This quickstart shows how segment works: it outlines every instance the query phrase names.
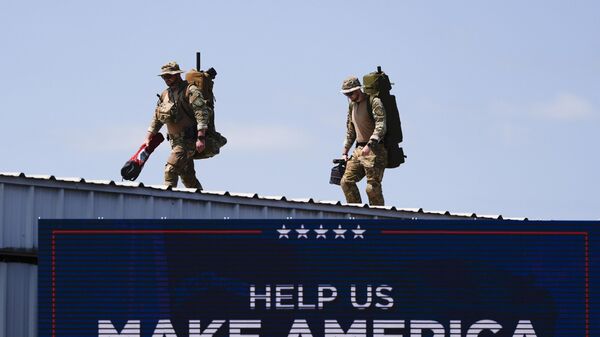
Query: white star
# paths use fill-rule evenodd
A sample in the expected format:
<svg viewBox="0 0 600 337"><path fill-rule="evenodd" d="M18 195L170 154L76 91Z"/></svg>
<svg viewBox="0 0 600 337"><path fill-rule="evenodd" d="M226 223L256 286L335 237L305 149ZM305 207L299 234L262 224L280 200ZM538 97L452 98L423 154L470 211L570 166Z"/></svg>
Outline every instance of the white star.
<svg viewBox="0 0 600 337"><path fill-rule="evenodd" d="M277 230L279 233L279 239L284 238L289 239L289 237L288 235L291 230L286 228L286 226L284 225L282 225L282 228Z"/></svg>
<svg viewBox="0 0 600 337"><path fill-rule="evenodd" d="M359 238L364 239L363 233L364 234L366 230L362 229L361 229L360 225L357 225L357 228L352 230L353 233L354 231L354 239Z"/></svg>
<svg viewBox="0 0 600 337"><path fill-rule="evenodd" d="M326 238L326 234L328 231L328 229L324 229L323 226L324 225L320 225L319 229L315 229L315 231L317 234L316 238L318 239L321 238L325 239Z"/></svg>
<svg viewBox="0 0 600 337"><path fill-rule="evenodd" d="M297 234L298 232L298 236L299 240L301 238L307 239L307 233L311 230L309 229L305 229L304 224L303 226L302 224L300 229L296 229Z"/></svg>
<svg viewBox="0 0 600 337"><path fill-rule="evenodd" d="M336 235L335 234L335 239L341 238L345 239L344 233L348 230L344 229L342 229L341 225L338 225L338 228L333 230Z"/></svg>

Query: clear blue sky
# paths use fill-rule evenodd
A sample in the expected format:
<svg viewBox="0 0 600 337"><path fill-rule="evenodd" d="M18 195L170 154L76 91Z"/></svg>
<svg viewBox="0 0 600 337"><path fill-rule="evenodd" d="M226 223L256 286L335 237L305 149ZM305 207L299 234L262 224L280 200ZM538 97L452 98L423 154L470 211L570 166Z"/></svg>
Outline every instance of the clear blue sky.
<svg viewBox="0 0 600 337"><path fill-rule="evenodd" d="M0 135L0 170L120 181L119 169L142 142L156 102L156 95L165 85L157 75L162 64L175 59L186 70L194 66L196 50L203 53L203 68L215 67L219 73L215 85L217 127L230 141L217 158L196 163L199 178L206 189L324 200L344 200L338 187L327 184L332 159L339 156L343 142L347 103L339 91L342 79L351 74L361 76L381 65L394 82L405 135L406 164L385 174L384 189L387 204L395 207L548 219L600 219L600 161L597 148L600 143L600 2L594 1L343 1L159 1L1 1L0 6L1 77L0 92L3 131ZM164 143L150 159L139 179L146 184L162 184L162 170L169 149ZM364 182L360 185L364 201Z"/></svg>

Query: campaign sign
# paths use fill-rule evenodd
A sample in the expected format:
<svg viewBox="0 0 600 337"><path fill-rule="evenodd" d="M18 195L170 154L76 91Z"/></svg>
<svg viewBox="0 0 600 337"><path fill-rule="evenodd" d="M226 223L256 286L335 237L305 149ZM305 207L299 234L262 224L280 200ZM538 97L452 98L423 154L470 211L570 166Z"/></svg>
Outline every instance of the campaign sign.
<svg viewBox="0 0 600 337"><path fill-rule="evenodd" d="M295 220L41 220L39 226L39 336L48 337L123 337L451 337L581 337L600 336L598 265L595 260L599 246L600 222L370 220L321 219Z"/></svg>

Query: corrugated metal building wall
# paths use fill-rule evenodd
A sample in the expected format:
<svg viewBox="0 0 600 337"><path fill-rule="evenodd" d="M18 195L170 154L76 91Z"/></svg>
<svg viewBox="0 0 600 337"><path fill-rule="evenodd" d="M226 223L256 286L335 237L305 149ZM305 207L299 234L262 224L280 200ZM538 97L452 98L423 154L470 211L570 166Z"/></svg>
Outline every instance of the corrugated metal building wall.
<svg viewBox="0 0 600 337"><path fill-rule="evenodd" d="M33 264L9 262L0 262L0 314L0 336L5 337L25 336L30 337L37 336L36 328L37 314L37 266Z"/></svg>
<svg viewBox="0 0 600 337"><path fill-rule="evenodd" d="M202 219L223 219L350 218L389 219L395 218L414 219L502 219L502 216L479 216L475 214L452 214L448 212L425 212L421 209L397 209L393 207L370 207L366 205L346 205L336 201L315 201L311 199L288 199L284 196L262 197L255 194L197 191L193 189L173 189L162 186L145 186L139 183L85 180L81 178L56 178L52 176L27 176L22 173L0 173L0 337L37 337L36 321L37 317L37 266L36 251L38 246L37 219Z"/></svg>

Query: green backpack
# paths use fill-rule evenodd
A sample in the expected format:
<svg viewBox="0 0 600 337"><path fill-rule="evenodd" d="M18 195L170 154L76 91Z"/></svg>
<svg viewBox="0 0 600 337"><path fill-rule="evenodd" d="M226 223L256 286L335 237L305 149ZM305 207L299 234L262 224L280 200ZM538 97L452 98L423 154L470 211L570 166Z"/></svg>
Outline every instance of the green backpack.
<svg viewBox="0 0 600 337"><path fill-rule="evenodd" d="M403 137L399 112L396 102L395 96L390 93L392 85L387 75L382 71L379 65L376 71L363 76L363 82L364 92L369 95L369 111L373 97L381 98L386 114L386 134L384 138L384 145L388 153L388 161L387 168L394 168L405 162L405 157L403 148L397 145L403 141Z"/></svg>

